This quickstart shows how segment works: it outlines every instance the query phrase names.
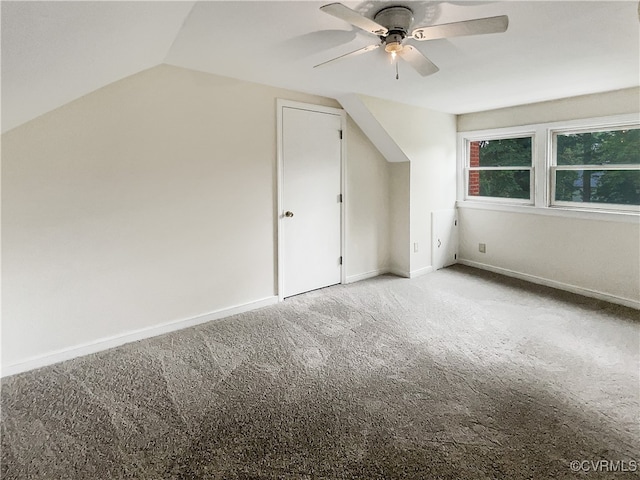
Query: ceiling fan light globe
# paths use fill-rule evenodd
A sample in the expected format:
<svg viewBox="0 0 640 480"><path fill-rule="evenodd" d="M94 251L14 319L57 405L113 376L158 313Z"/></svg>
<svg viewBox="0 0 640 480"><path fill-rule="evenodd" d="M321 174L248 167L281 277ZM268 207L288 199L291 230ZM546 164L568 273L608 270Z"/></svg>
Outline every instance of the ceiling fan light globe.
<svg viewBox="0 0 640 480"><path fill-rule="evenodd" d="M401 42L387 42L385 46L385 51L389 53L396 53L401 51L403 47L403 46Z"/></svg>

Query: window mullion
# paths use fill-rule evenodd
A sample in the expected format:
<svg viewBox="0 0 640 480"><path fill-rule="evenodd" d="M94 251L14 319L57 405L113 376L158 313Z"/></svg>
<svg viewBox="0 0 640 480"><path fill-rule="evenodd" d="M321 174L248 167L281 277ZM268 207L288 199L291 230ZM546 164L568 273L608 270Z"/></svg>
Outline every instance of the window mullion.
<svg viewBox="0 0 640 480"><path fill-rule="evenodd" d="M532 173L533 183L533 199L535 207L545 207L549 205L550 192L549 191L550 184L548 181L548 165L550 164L551 154L549 147L550 132L543 126L537 126L534 137L532 165L534 167Z"/></svg>

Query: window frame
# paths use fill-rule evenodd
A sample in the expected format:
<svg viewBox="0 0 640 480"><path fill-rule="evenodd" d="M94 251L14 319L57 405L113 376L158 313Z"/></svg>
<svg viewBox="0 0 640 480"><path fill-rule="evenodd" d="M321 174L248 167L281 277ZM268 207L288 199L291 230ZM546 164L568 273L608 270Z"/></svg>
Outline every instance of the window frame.
<svg viewBox="0 0 640 480"><path fill-rule="evenodd" d="M481 134L468 136L464 137L464 166L463 170L464 196L464 201L474 201L492 203L520 205L534 205L535 197L535 164L534 166L536 144L535 131L528 130L523 132L512 132L505 135L497 133L492 133L485 135ZM526 138L531 137L531 165L527 167L520 166L498 167L470 167L470 144L474 142L497 140L506 140L516 138ZM529 171L530 181L530 195L528 199L513 198L507 197L496 197L476 195L469 195L470 171Z"/></svg>
<svg viewBox="0 0 640 480"><path fill-rule="evenodd" d="M555 157L555 150L553 141L555 132L600 131L634 127L640 125L640 113L616 115L512 126L462 131L458 131L457 158L458 169L457 180L457 207L516 212L578 218L631 222L637 223L640 216L640 207L633 205L601 204L575 202L564 204L552 203L552 186ZM468 175L466 169L469 164L469 151L468 142L504 138L514 138L533 135L533 147L532 176L534 183L532 192L533 202L519 202L515 199L473 196L468 196Z"/></svg>
<svg viewBox="0 0 640 480"><path fill-rule="evenodd" d="M640 122L634 123L624 123L612 126L612 125L593 127L569 128L558 128L549 130L551 152L548 177L549 185L549 207L553 208L560 207L567 208L626 211L633 212L640 212L640 205L621 204L597 202L585 202L561 201L555 200L557 171L635 171L640 170L640 164L573 165L557 165L557 139L558 135L589 133L593 133L629 129L640 129Z"/></svg>

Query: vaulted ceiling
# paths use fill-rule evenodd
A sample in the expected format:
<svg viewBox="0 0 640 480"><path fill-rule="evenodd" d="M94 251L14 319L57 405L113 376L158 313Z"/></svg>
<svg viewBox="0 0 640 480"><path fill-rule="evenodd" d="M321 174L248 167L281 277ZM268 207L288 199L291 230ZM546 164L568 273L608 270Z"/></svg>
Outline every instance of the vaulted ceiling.
<svg viewBox="0 0 640 480"><path fill-rule="evenodd" d="M316 69L316 64L367 45L379 43L377 38L319 10L327 1L286 1L70 2L2 2L2 130L5 131L115 81L162 63L335 98L354 92L452 113L463 113L638 86L640 82L640 33L637 1L517 1L343 2L349 7L370 17L385 6L403 4L414 10L414 25L431 25L488 16L509 15L509 27L506 33L417 42L413 44L441 69L429 77L421 77L406 64L400 63L398 81L387 53L379 49Z"/></svg>

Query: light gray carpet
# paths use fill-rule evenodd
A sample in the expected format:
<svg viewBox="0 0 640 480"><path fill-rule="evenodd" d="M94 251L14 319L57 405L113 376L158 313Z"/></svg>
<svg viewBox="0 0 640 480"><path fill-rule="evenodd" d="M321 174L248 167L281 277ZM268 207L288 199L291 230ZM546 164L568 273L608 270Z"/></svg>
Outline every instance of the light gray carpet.
<svg viewBox="0 0 640 480"><path fill-rule="evenodd" d="M458 266L412 280L385 276L345 286L336 286L291 298L281 304L4 379L2 383L2 479L465 479L638 478L638 472L613 472L596 463L601 472L571 470L570 461L619 460L618 470L631 470L639 457L640 325L637 311Z"/></svg>

